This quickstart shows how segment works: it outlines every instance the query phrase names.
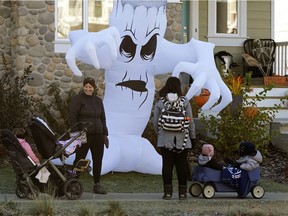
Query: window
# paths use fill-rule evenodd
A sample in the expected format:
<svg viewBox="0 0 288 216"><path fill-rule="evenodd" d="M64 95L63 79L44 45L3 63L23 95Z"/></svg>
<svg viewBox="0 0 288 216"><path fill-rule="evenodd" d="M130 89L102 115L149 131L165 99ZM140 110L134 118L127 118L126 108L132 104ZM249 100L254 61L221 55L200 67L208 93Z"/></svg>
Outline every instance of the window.
<svg viewBox="0 0 288 216"><path fill-rule="evenodd" d="M209 0L208 3L208 41L213 43L218 46L242 46L244 41L246 40L247 30L247 4L246 0Z"/></svg>
<svg viewBox="0 0 288 216"><path fill-rule="evenodd" d="M90 32L97 32L102 30L108 28L109 24L109 16L112 10L113 6L113 0L55 0L55 23L56 27L55 36L55 53L65 53L70 46L70 42L68 36L69 31L76 30L86 29ZM168 0L167 3L180 3L180 0Z"/></svg>
<svg viewBox="0 0 288 216"><path fill-rule="evenodd" d="M65 53L70 46L70 42L68 36L69 31L85 29L91 32L97 32L108 27L109 25L109 16L112 10L113 0L56 0L55 3L56 8L55 15L56 19L55 23L56 27L55 36L55 52Z"/></svg>

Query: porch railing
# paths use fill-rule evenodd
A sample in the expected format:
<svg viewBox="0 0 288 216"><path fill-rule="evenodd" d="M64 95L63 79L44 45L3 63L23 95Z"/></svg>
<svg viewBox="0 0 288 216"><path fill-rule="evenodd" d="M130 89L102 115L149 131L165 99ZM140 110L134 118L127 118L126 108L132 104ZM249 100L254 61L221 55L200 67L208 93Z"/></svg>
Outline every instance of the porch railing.
<svg viewBox="0 0 288 216"><path fill-rule="evenodd" d="M288 42L277 42L276 45L275 57L275 61L273 66L274 70L273 72L277 75L284 76L284 75L288 75Z"/></svg>

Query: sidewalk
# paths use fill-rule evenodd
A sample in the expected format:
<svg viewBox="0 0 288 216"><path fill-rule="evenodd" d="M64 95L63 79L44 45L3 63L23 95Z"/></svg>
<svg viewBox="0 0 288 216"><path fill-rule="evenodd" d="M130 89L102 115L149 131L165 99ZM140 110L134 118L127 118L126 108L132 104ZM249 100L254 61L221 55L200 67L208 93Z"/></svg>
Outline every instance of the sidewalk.
<svg viewBox="0 0 288 216"><path fill-rule="evenodd" d="M97 202L110 201L163 201L162 197L163 193L109 193L106 195L95 195L91 193L87 193L85 192L80 199L75 201L79 201L88 200ZM211 199L206 199L201 196L197 197L193 197L187 192L187 200L202 200L200 201L209 200L215 200L215 201L219 200L223 201L224 200L245 200L249 199L257 201L288 201L288 193L281 193L267 192L262 199L255 199L249 194L245 199L241 199L237 198L237 193L219 193L214 194L216 195ZM20 199L14 194L0 194L0 202L3 202L12 200L18 202L31 202L31 200L24 199ZM170 201L179 201L178 197L176 192ZM58 200L63 201L67 201L72 202L69 200L65 197L62 197Z"/></svg>

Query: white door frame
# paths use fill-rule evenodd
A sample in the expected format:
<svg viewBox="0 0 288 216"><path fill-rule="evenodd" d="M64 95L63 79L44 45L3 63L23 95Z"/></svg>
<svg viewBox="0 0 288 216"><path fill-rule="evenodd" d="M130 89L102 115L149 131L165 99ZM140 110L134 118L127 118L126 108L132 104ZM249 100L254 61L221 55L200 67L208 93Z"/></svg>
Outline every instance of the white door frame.
<svg viewBox="0 0 288 216"><path fill-rule="evenodd" d="M190 7L189 9L190 13L190 17L189 24L190 22L189 31L190 33L189 38L199 39L199 0L192 0L190 3Z"/></svg>

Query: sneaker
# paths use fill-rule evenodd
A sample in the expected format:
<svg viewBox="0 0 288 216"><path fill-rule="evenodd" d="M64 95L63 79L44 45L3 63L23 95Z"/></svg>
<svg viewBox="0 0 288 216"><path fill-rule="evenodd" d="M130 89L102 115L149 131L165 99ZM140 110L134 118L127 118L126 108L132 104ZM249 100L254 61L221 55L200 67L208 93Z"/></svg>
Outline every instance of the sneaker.
<svg viewBox="0 0 288 216"><path fill-rule="evenodd" d="M98 183L94 185L93 189L93 193L96 194L107 194L107 191L99 184L101 183Z"/></svg>

